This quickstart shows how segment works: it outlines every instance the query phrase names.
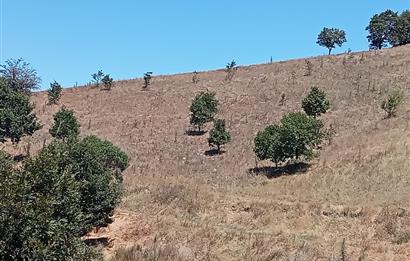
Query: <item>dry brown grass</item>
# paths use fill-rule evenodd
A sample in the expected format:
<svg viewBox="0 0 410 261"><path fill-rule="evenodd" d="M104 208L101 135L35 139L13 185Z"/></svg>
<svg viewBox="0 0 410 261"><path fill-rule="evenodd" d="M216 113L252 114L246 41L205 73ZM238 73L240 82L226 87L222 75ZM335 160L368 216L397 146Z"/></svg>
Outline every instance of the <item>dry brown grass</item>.
<svg viewBox="0 0 410 261"><path fill-rule="evenodd" d="M269 64L240 67L231 81L224 81L226 73L222 70L199 73L200 82L192 84L192 74L154 77L148 90L142 90L143 79L119 81L109 93L90 88L65 89L60 103L74 109L82 125L83 136L91 133L110 140L127 152L131 159L130 165L125 174L125 196L114 217L114 224L95 233L112 239L104 251L106 259L119 260L341 260L343 255L350 260L410 260L410 244L407 239L410 222L409 128L410 112L409 99L400 107L397 118L385 120L379 105L387 90L393 87L402 89L408 96L410 84L410 45L381 51L317 57L308 60L314 65L311 75L306 77L305 59ZM253 141L255 133L290 111L300 111L301 101L314 84L324 89L332 102L332 109L323 118L327 126L332 125L336 133L331 142L323 148L320 156L305 173L267 177L272 172L269 162L256 162L253 151ZM205 136L188 136L184 133L189 127L189 105L195 94L206 89L215 91L221 105L219 116L226 119L232 135L232 142L226 146L226 154L210 157L203 153L208 149ZM33 95L37 113L44 125L43 129L14 149L23 152L28 145L33 154L52 138L46 133L59 106L46 106L46 92ZM263 169L264 173L251 172L256 167Z"/></svg>

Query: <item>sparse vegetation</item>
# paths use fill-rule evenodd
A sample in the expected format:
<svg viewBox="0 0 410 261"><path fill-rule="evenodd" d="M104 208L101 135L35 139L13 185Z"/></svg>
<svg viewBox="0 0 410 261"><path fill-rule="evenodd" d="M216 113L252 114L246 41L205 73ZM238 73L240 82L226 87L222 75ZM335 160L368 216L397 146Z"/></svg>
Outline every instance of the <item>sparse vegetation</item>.
<svg viewBox="0 0 410 261"><path fill-rule="evenodd" d="M200 133L202 128L207 122L213 121L214 117L218 110L218 102L215 97L215 93L211 92L202 92L196 96L192 102L190 109L191 113L191 118L189 122L197 128Z"/></svg>
<svg viewBox="0 0 410 261"><path fill-rule="evenodd" d="M231 62L226 65L226 74L225 81L229 81L228 82L232 80L235 74L237 69L236 64L236 63L233 59Z"/></svg>
<svg viewBox="0 0 410 261"><path fill-rule="evenodd" d="M230 133L226 130L225 121L226 120L220 119L216 119L214 122L214 126L209 135L208 142L209 146L212 147L216 146L217 150L217 153L220 153L221 147L223 145L224 145L230 141L231 137Z"/></svg>
<svg viewBox="0 0 410 261"><path fill-rule="evenodd" d="M394 90L392 91L391 91L383 102L382 101L381 107L387 114L387 118L390 118L395 116L398 108L401 103L403 100L403 95L402 91L398 90Z"/></svg>
<svg viewBox="0 0 410 261"><path fill-rule="evenodd" d="M320 116L320 114L326 113L329 109L330 107L330 103L326 97L326 94L321 90L317 87L312 87L310 93L303 99L302 103L302 107L305 112L307 115L315 117Z"/></svg>
<svg viewBox="0 0 410 261"><path fill-rule="evenodd" d="M144 88L147 88L151 83L152 76L153 72L146 72L144 75Z"/></svg>
<svg viewBox="0 0 410 261"><path fill-rule="evenodd" d="M28 91L23 89L10 86L11 82L3 78L0 78L0 142L2 143L10 140L14 143L18 143L23 136L30 135L41 128L36 116L33 112L33 106L30 102L28 97L21 91Z"/></svg>
<svg viewBox="0 0 410 261"><path fill-rule="evenodd" d="M29 63L25 62L22 58L18 59L13 59L7 60L4 65L0 65L0 77L4 79L9 87L17 91L22 92L26 94L30 94L34 90L38 89L41 81L40 77L37 76L36 70L31 67Z"/></svg>
<svg viewBox="0 0 410 261"><path fill-rule="evenodd" d="M111 89L113 85L113 78L111 78L109 74L107 74L102 78L101 82L102 80L104 90L111 90Z"/></svg>
<svg viewBox="0 0 410 261"><path fill-rule="evenodd" d="M104 74L102 70L99 70L98 72L91 75L92 76L92 80L94 84L98 87L100 84L105 74Z"/></svg>
<svg viewBox="0 0 410 261"><path fill-rule="evenodd" d="M333 49L337 46L341 47L346 41L346 35L345 31L335 28L323 28L323 29L318 36L317 43L319 45L328 49L328 53L330 56L332 49Z"/></svg>
<svg viewBox="0 0 410 261"><path fill-rule="evenodd" d="M199 83L200 80L199 75L197 71L194 71L192 78L192 82L195 84Z"/></svg>
<svg viewBox="0 0 410 261"><path fill-rule="evenodd" d="M308 60L305 60L305 76L310 76L312 75L313 69L314 67L312 62Z"/></svg>
<svg viewBox="0 0 410 261"><path fill-rule="evenodd" d="M80 125L77 120L72 110L70 110L63 106L54 116L54 122L51 128L50 127L49 133L54 137L58 139L67 140L69 140L77 138L80 132Z"/></svg>
<svg viewBox="0 0 410 261"><path fill-rule="evenodd" d="M54 82L50 84L50 88L48 91L48 98L49 104L57 104L61 97L62 88L60 84L55 81Z"/></svg>

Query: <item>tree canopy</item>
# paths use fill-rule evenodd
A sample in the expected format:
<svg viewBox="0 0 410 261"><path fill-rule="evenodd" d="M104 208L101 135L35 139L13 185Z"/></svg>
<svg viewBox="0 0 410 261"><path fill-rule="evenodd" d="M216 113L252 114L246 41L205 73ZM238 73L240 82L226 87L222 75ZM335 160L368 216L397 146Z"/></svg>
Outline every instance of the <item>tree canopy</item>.
<svg viewBox="0 0 410 261"><path fill-rule="evenodd" d="M34 90L38 89L41 81L40 77L37 76L36 70L31 67L29 63L25 62L22 58L18 59L10 59L6 61L4 65L0 65L0 77L3 77L7 82L10 87L15 90L25 92L23 93L30 94Z"/></svg>
<svg viewBox="0 0 410 261"><path fill-rule="evenodd" d="M29 102L29 97L24 94L20 89L12 88L9 80L0 77L0 142L4 142L10 139L14 143L19 142L24 135L31 135L36 131L40 129L41 127L36 116L33 112L33 105Z"/></svg>
<svg viewBox="0 0 410 261"><path fill-rule="evenodd" d="M215 97L215 93L211 92L202 92L197 95L194 99L190 108L191 116L190 123L194 125L201 131L202 126L206 123L212 121L214 117L218 110L217 105L218 107L218 102Z"/></svg>
<svg viewBox="0 0 410 261"><path fill-rule="evenodd" d="M328 49L329 51L329 56L331 53L332 49L333 49L337 46L341 47L343 43L344 43L348 40L346 40L346 35L345 31L335 28L327 28L325 27L320 33L317 40L317 44Z"/></svg>

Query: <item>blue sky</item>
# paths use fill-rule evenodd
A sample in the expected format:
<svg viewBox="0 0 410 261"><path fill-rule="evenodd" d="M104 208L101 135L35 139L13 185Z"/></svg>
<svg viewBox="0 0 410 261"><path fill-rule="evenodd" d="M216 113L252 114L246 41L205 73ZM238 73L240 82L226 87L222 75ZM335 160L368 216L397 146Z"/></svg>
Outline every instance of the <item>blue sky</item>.
<svg viewBox="0 0 410 261"><path fill-rule="evenodd" d="M72 0L68 1L46 0L0 0L1 39L0 48L0 59L1 63L10 58L23 58L37 70L42 80L42 88L48 88L50 82L55 80L67 87L88 82L91 78L91 74L101 69L116 79L140 78L145 71L152 71L156 74L165 74L216 69L224 67L226 63L234 59L241 65L261 63L267 62L272 55L274 61L326 54L326 50L316 45L317 35L323 27L337 27L346 30L348 42L341 48L336 49L335 52L343 52L349 48L354 51L368 49L365 28L373 14L389 9L400 11L410 8L410 0L352 0L336 1L256 0L252 1L238 0L208 0L204 1L182 0L152 0L148 1L128 0Z"/></svg>

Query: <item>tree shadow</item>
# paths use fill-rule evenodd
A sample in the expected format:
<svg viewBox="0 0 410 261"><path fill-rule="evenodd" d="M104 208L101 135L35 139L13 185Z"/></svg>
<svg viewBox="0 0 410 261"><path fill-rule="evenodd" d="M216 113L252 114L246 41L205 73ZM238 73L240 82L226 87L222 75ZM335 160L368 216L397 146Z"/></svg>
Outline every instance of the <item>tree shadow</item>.
<svg viewBox="0 0 410 261"><path fill-rule="evenodd" d="M218 151L217 149L213 148L211 149L210 149L204 152L206 153L203 153L207 156L212 156L210 157L214 156L221 155L225 153L226 152L222 150Z"/></svg>
<svg viewBox="0 0 410 261"><path fill-rule="evenodd" d="M201 136L205 134L207 132L202 130L201 131L195 130L186 130L186 135L191 136Z"/></svg>
<svg viewBox="0 0 410 261"><path fill-rule="evenodd" d="M110 239L106 236L101 236L99 237L90 237L83 240L84 243L89 246L108 246L110 242Z"/></svg>
<svg viewBox="0 0 410 261"><path fill-rule="evenodd" d="M16 162L21 162L27 158L29 157L27 155L19 154L14 156L13 157L13 161Z"/></svg>
<svg viewBox="0 0 410 261"><path fill-rule="evenodd" d="M308 170L311 165L312 164L301 162L297 163L294 163L283 166L275 167L257 167L249 169L249 173L251 173L255 175L265 175L268 179L276 178L287 175L292 175L300 173L304 173Z"/></svg>

